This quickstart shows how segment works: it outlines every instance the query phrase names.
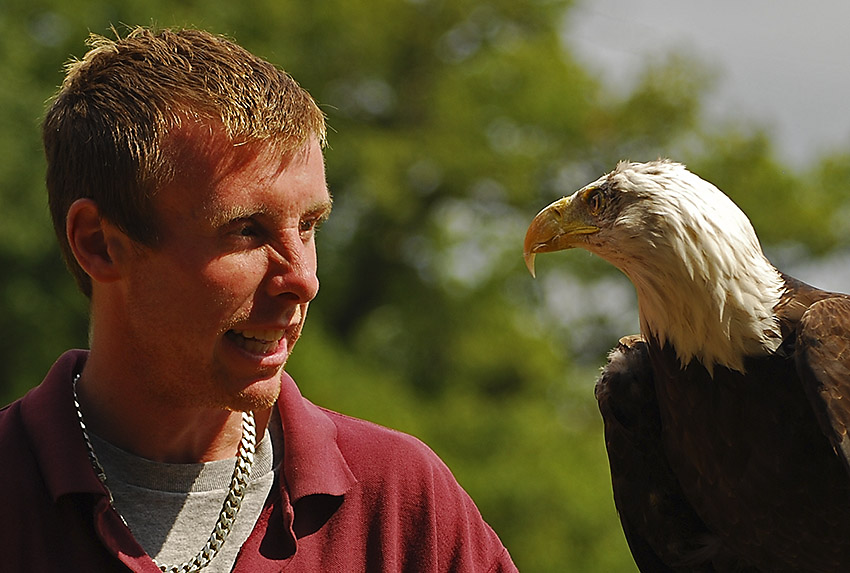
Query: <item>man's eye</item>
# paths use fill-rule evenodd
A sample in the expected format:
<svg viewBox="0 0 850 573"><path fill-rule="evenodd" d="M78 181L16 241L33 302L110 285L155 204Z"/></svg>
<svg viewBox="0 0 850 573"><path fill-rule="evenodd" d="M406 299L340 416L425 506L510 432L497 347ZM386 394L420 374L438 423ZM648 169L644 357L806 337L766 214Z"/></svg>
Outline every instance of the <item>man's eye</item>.
<svg viewBox="0 0 850 573"><path fill-rule="evenodd" d="M327 217L323 216L321 217L311 217L303 219L299 222L299 231L302 236L308 236L315 233Z"/></svg>
<svg viewBox="0 0 850 573"><path fill-rule="evenodd" d="M243 220L239 221L234 221L229 227L227 234L232 237L240 240L248 238L253 239L262 235L262 227L255 222L250 220Z"/></svg>
<svg viewBox="0 0 850 573"><path fill-rule="evenodd" d="M258 232L254 225L247 224L240 227L237 231L237 235L244 237L253 237L258 235Z"/></svg>
<svg viewBox="0 0 850 573"><path fill-rule="evenodd" d="M299 230L302 234L306 234L311 232L315 230L317 226L317 221L314 219L306 219L300 221L299 226Z"/></svg>

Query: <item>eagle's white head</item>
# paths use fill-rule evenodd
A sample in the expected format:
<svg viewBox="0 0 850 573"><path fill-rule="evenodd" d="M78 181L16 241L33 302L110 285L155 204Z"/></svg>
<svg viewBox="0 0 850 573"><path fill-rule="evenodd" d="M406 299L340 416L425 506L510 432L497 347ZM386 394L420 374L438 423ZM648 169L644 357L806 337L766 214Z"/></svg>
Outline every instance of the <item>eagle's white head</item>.
<svg viewBox="0 0 850 573"><path fill-rule="evenodd" d="M781 341L779 326L774 311L785 286L780 274L765 257L749 219L723 192L677 163L663 160L646 163L621 162L616 169L570 196L556 201L541 211L532 222L525 238L525 258L530 271L534 274L534 258L537 253L580 247L604 258L625 273L637 289L642 334L673 345L683 366L696 357L711 373L716 364L743 372L743 357L767 354L777 349Z"/></svg>

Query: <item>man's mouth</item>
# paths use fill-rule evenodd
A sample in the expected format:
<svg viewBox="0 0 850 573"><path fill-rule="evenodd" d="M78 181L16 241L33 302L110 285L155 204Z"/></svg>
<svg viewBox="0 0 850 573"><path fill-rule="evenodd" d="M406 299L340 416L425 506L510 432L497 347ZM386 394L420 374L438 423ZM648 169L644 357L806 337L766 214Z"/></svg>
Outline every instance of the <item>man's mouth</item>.
<svg viewBox="0 0 850 573"><path fill-rule="evenodd" d="M285 336L285 331L278 329L256 330L234 330L227 331L228 338L241 348L254 354L269 354L273 352L278 348L280 341Z"/></svg>

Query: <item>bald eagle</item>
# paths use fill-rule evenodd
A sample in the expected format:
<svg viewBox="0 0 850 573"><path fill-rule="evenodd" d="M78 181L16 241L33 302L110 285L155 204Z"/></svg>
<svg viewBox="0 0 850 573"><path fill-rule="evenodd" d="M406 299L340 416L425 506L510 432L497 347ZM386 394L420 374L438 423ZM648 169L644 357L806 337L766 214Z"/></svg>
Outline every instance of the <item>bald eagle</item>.
<svg viewBox="0 0 850 573"><path fill-rule="evenodd" d="M531 223L525 239L524 256L533 275L535 254L579 247L591 251L620 269L633 282L637 295L641 335L621 339L597 381L596 395L603 418L615 503L633 556L641 571L850 571L850 320L850 297L814 288L780 272L766 259L749 219L725 194L680 164L661 160L647 163L620 162L614 171L542 210Z"/></svg>

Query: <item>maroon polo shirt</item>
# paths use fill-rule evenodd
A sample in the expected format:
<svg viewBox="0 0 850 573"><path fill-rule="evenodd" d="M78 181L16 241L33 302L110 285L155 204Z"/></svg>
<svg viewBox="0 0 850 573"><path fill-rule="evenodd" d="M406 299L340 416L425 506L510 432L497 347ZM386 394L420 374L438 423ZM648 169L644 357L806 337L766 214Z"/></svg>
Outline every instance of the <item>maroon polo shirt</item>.
<svg viewBox="0 0 850 573"><path fill-rule="evenodd" d="M284 374L278 407L285 437L280 486L270 496L253 531L241 549L233 571L259 573L275 571L322 572L406 571L420 573L436 571L477 572L517 571L505 548L446 466L425 444L410 436L317 407L302 397L292 378ZM155 573L159 571L110 504L107 493L92 469L73 405L72 376L82 370L88 352L71 350L60 357L41 384L19 400L0 410L0 493L5 512L0 522L0 569L7 571L134 571Z"/></svg>

